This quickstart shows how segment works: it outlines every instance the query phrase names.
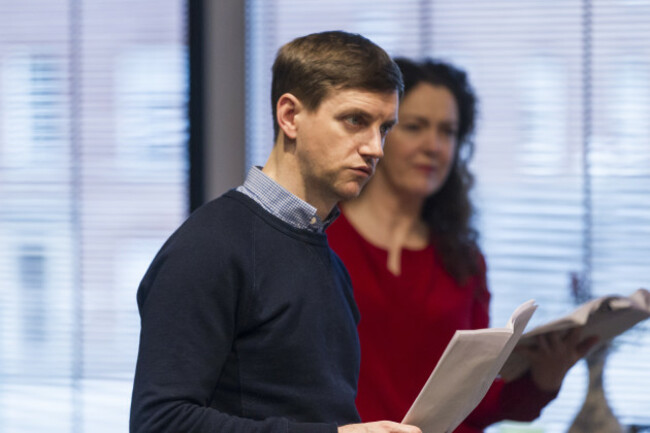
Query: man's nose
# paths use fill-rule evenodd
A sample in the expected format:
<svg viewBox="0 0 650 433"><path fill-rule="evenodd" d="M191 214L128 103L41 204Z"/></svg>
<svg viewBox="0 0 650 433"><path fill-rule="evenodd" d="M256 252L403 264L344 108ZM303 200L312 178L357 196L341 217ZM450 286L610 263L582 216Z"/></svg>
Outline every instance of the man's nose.
<svg viewBox="0 0 650 433"><path fill-rule="evenodd" d="M366 143L363 149L364 156L367 156L378 159L383 157L383 153L384 135L379 131L375 131Z"/></svg>

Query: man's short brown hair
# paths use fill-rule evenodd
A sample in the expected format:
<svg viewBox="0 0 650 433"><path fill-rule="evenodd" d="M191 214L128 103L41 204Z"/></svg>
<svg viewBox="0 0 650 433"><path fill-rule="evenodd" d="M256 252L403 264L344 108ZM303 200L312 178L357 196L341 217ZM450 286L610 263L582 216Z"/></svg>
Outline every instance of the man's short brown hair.
<svg viewBox="0 0 650 433"><path fill-rule="evenodd" d="M361 35L339 31L328 31L300 37L282 46L279 50L272 68L273 73L271 94L275 137L277 138L279 130L276 118L276 104L282 94L291 93L299 99L308 110L316 110L331 90L356 89L380 92L403 91L402 75L398 67L383 49Z"/></svg>

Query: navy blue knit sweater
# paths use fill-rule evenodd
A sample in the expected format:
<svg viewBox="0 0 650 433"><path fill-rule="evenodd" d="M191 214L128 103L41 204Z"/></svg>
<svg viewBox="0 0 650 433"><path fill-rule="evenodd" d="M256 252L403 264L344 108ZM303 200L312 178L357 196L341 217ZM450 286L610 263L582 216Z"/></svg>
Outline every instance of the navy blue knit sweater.
<svg viewBox="0 0 650 433"><path fill-rule="evenodd" d="M337 426L360 421L354 404L359 364L359 351L356 327L358 316L347 271L328 245L325 235L294 228L268 213L250 198L234 190L196 210L167 241L156 256L141 283L137 297L141 320L140 344L132 399L130 429L131 433L294 432L335 432Z"/></svg>

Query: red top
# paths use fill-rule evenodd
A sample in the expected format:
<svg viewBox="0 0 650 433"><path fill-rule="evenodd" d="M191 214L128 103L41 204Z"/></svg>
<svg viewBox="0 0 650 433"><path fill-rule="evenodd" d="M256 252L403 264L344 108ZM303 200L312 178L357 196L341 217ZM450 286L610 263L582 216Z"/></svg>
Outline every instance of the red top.
<svg viewBox="0 0 650 433"><path fill-rule="evenodd" d="M371 244L357 232L342 213L327 231L330 246L340 256L350 274L361 318L358 328L361 347L361 367L358 387L357 408L364 422L383 420L401 421L435 366L455 331L459 329L476 329L488 327L490 294L487 288L485 263L481 255L481 272L461 286L446 272L432 245L420 250L402 250L401 275L395 276L387 268L387 251ZM536 418L544 406L556 396L556 392L543 392L536 387L528 375L507 384L497 378L482 402L454 432L461 433L477 433L490 424L506 419L526 421Z"/></svg>

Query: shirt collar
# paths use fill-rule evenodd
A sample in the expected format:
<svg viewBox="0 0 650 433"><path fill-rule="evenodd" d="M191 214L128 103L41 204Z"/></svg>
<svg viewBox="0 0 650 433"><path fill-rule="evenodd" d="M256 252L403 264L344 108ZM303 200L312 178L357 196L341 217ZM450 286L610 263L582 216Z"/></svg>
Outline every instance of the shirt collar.
<svg viewBox="0 0 650 433"><path fill-rule="evenodd" d="M261 167L254 166L250 169L244 183L236 189L253 199L267 211L283 221L295 227L321 233L336 219L340 212L337 206L333 209L324 221L316 214L316 208L294 195L261 171Z"/></svg>

